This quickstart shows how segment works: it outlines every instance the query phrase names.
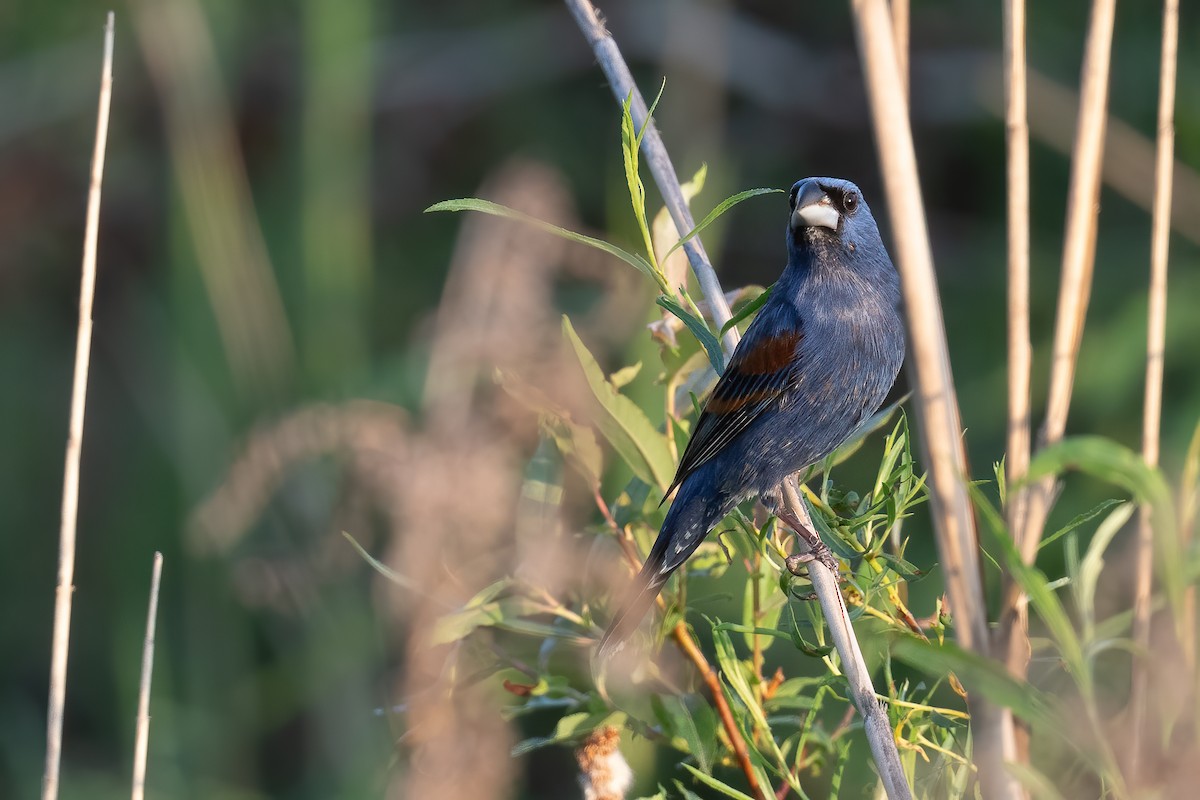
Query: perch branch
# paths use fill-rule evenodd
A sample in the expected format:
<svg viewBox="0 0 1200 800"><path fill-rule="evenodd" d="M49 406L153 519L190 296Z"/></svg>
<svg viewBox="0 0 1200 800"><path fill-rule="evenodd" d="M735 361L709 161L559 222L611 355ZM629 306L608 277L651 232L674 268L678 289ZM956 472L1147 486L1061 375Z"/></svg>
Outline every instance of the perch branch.
<svg viewBox="0 0 1200 800"><path fill-rule="evenodd" d="M632 94L631 113L635 127L639 130L645 129L642 141L642 151L680 237L695 229L695 223L684 196L676 171L654 122L648 118L647 106L615 41L605 26L595 6L587 0L565 0L567 6L587 40L608 80L619 104ZM732 315L715 272L698 235L685 243L683 247L705 298L711 306L713 318L723 325ZM732 328L722 339L727 356L731 354L738 341L738 333Z"/></svg>
<svg viewBox="0 0 1200 800"><path fill-rule="evenodd" d="M871 687L869 671L858 645L834 575L822 564L815 562L808 568L815 584L825 584L826 590L819 593L823 613L831 630L839 630L835 643L852 686L865 687L866 693L854 692L856 707L867 723L865 729L890 800L900 800L911 796L900 762L893 735ZM675 172L663 143L652 122L646 119L646 107L615 42L602 23L594 6L587 0L565 0L609 80L619 103L632 93L631 111L635 124L647 126L642 149L660 192L681 235L691 230L694 225ZM714 322L721 326L732 317L717 277L699 239L695 237L684 247L697 280L710 303ZM737 327L731 327L723 339L726 355L731 354L738 341ZM806 509L792 491L788 503L794 514L807 514ZM893 70L895 53L891 51ZM874 723L882 717L883 725ZM786 498L788 486L783 487Z"/></svg>
<svg viewBox="0 0 1200 800"><path fill-rule="evenodd" d="M72 603L81 452L92 332L92 313L95 290L98 229L101 194L112 86L112 59L114 36L114 14L109 12L106 20L97 123L87 203L77 337L61 510L58 575L56 589L47 720L47 742L42 792L42 800L55 800L58 795Z"/></svg>
<svg viewBox="0 0 1200 800"><path fill-rule="evenodd" d="M1142 450L1146 464L1157 466L1159 455L1164 361L1167 276L1172 190L1172 170L1174 155L1174 114L1178 33L1178 0L1164 0L1157 122L1157 144L1152 229L1146 369ZM1135 639L1142 653L1150 653L1153 541L1150 505L1143 505L1139 510L1135 579L1134 622ZM1144 657L1135 660L1131 696L1132 738L1130 778L1136 782L1140 770L1141 742L1145 729L1148 676L1146 661ZM1184 638L1181 644L1190 667L1194 662L1194 627L1190 601L1184 608L1185 618L1178 627ZM1184 541L1181 552L1188 552L1188 543Z"/></svg>
<svg viewBox="0 0 1200 800"><path fill-rule="evenodd" d="M147 620L143 649L139 690L131 800L143 800L145 792L145 780L148 746L149 722L150 724L149 705L154 655L156 622L163 558L161 552L155 552L153 561Z"/></svg>

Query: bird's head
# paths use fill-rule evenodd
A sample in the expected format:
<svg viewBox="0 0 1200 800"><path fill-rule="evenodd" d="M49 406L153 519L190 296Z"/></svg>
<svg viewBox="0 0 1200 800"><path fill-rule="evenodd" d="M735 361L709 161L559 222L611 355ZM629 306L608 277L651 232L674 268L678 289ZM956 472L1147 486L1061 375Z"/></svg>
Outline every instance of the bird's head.
<svg viewBox="0 0 1200 800"><path fill-rule="evenodd" d="M787 231L788 251L793 263L803 263L815 256L833 256L837 258L858 254L860 250L872 254L882 250L882 243L875 221L858 187L850 181L834 178L810 177L799 181L792 186L789 197L790 212Z"/></svg>

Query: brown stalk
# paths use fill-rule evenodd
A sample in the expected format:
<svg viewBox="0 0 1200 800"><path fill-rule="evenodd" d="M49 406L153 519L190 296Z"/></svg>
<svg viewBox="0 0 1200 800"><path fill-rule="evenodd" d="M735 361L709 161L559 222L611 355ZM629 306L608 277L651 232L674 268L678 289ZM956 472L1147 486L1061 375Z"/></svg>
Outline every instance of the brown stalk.
<svg viewBox="0 0 1200 800"><path fill-rule="evenodd" d="M929 490L940 561L945 571L947 591L956 616L955 636L966 649L987 656L990 649L974 518L965 480L968 475L961 426L921 195L912 133L895 66L894 38L886 0L851 0L855 26L892 225L908 325L914 403L924 460L929 469ZM977 695L972 697L972 715L983 794L990 798L1021 797L1020 787L1002 765L1016 756L1011 718L997 713Z"/></svg>
<svg viewBox="0 0 1200 800"><path fill-rule="evenodd" d="M691 635L682 619L672 630L670 635L680 650L692 663L708 688L719 718L728 737L735 757L754 795L762 800L767 800L768 789L759 785L758 778L743 737L730 708L719 677ZM635 573L640 569L641 560L632 542L619 527L597 488L593 494L595 501L616 539L632 569ZM660 594L655 600L660 609L665 609L665 602Z"/></svg>
<svg viewBox="0 0 1200 800"><path fill-rule="evenodd" d="M112 88L112 69L114 38L114 14L109 11L106 22L96 131L87 204L76 349L62 495L58 574L55 598L49 693L47 711L47 743L42 791L42 800L53 800L58 796L73 591L73 579L76 543L81 453L92 335L92 313L95 290L98 230L103 176Z"/></svg>
<svg viewBox="0 0 1200 800"><path fill-rule="evenodd" d="M855 705L864 720L864 729L888 796L892 800L902 800L911 797L890 726L870 682L870 674L857 642L838 584L838 578L819 562L813 562L808 570L850 684ZM641 150L681 236L695 227L676 174L653 122L647 118L645 102L636 87L618 47L600 19L596 9L588 0L565 0L609 80L618 103L632 95L631 112L636 126L646 128ZM730 319L731 313L716 275L699 239L695 237L683 246L694 273L710 305L712 319L721 326ZM785 482L782 490L792 515L808 514L794 489ZM731 354L739 339L737 328L732 326L721 340L727 355ZM895 51L889 38L889 68L895 73Z"/></svg>
<svg viewBox="0 0 1200 800"><path fill-rule="evenodd" d="M1081 99L1072 164L1061 278L1046 419L1040 434L1040 447L1056 443L1063 438L1071 397L1076 362L1091 288L1098 210L1098 203L1105 132L1107 95L1115 0L1094 0L1082 68ZM1024 598L1015 581L1006 576L999 621L999 639L1008 670L1021 679L1028 670L1029 648L1024 622ZM1012 532L1024 563L1033 564L1044 528L1059 487L1052 475L1030 486L1021 529Z"/></svg>
<svg viewBox="0 0 1200 800"><path fill-rule="evenodd" d="M145 793L145 781L148 747L148 738L150 718L149 705L154 656L156 621L163 560L161 552L155 552L153 562L146 630L144 640L140 682L139 687L131 800L143 800Z"/></svg>
<svg viewBox="0 0 1200 800"><path fill-rule="evenodd" d="M1174 155L1174 113L1178 35L1178 0L1164 0L1157 124L1157 144L1152 229L1147 348L1142 451L1145 462L1152 467L1157 465L1159 457L1165 337L1167 275L1172 193L1172 170ZM1141 652L1150 653L1153 550L1152 508L1144 504L1139 510L1135 572L1134 635ZM1132 723L1130 780L1136 782L1140 768L1141 743L1146 721L1149 672L1144 657L1134 662L1130 703ZM1181 644L1190 667L1194 665L1194 629L1189 602L1184 612L1187 617L1179 627L1184 638Z"/></svg>

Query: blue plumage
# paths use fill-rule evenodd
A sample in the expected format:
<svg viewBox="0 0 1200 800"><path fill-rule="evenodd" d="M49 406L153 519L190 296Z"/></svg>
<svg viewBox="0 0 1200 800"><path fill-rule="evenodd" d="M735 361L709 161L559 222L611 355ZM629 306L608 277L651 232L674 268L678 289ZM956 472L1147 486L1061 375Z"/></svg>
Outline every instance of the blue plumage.
<svg viewBox="0 0 1200 800"><path fill-rule="evenodd" d="M787 231L788 262L771 295L749 327L705 405L681 460L672 488L679 489L629 599L611 623L598 647L601 659L614 652L641 621L671 573L686 560L715 525L741 500L770 492L788 476L825 458L883 403L905 357L898 278L869 209L853 182L830 178L807 178L792 186Z"/></svg>

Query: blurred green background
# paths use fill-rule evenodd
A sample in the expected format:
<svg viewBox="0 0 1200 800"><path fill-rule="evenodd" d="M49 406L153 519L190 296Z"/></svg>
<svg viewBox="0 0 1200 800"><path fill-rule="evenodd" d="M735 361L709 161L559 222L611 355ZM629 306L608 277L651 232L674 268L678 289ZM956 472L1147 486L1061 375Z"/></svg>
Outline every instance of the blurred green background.
<svg viewBox="0 0 1200 800"><path fill-rule="evenodd" d="M236 537L217 547L194 533L197 508L221 486L253 427L317 404L363 399L399 406L419 427L432 328L463 217L420 213L436 200L473 195L516 157L550 171L586 230L633 246L618 145L619 109L565 7L554 2L261 2L146 0L117 7L115 85L101 221L96 322L85 440L64 758L64 797L120 797L127 791L139 658L152 551L166 554L151 726L149 792L155 797L369 797L389 793L394 733L375 710L399 701L406 633L386 607L395 600L337 535L357 518L383 551L388 526L354 504L340 459L319 451L266 488ZM0 643L0 797L34 797L40 784L62 472L74 344L86 185L94 128L103 10L91 2L0 5L0 421ZM732 191L826 173L856 180L887 225L848 9L840 4L624 0L601 6L645 93L667 77L657 121L682 177L709 163L709 186L694 205L702 213ZM917 2L912 10L912 102L917 151L974 474L988 478L1004 447L1004 166L998 2ZM1111 86L1112 113L1093 295L1069 431L1100 433L1139 446L1160 8L1154 3L1119 4ZM1055 303L1077 79L1087 4L1030 4L1035 420L1040 420ZM1173 476L1200 411L1200 172L1200 6L1182 4L1176 170L1162 460ZM771 195L740 205L705 237L726 288L773 281L783 263L780 199ZM497 796L563 797L575 792L571 755L563 750L518 763ZM621 320L596 347L615 366L646 356L638 321ZM565 281L547 296L564 311L594 308L593 281ZM1090 500L1086 491L1055 512L1066 518ZM912 561L935 560L930 546Z"/></svg>

